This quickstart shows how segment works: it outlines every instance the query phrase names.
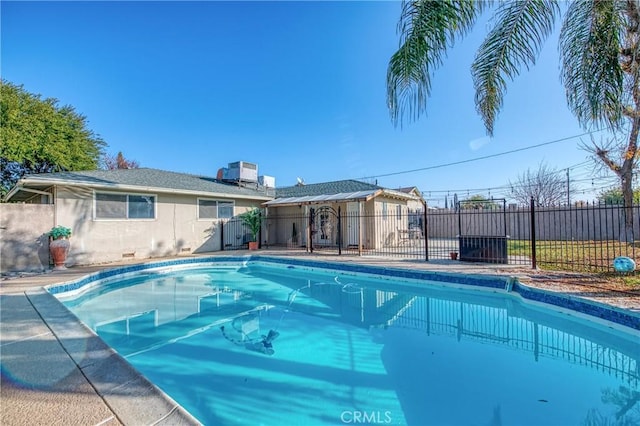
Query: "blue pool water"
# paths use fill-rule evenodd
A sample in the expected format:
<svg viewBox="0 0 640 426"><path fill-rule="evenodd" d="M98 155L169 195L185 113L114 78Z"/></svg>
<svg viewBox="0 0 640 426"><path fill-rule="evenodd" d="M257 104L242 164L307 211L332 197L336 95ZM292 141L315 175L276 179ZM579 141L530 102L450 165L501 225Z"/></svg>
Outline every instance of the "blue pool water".
<svg viewBox="0 0 640 426"><path fill-rule="evenodd" d="M348 424L472 425L533 425L640 424L640 342L636 331L585 320L523 301L516 295L473 289L450 288L438 282L394 281L364 275L253 262L167 271L153 271L92 286L83 292L57 294L66 306L143 374L206 425L325 425Z"/></svg>

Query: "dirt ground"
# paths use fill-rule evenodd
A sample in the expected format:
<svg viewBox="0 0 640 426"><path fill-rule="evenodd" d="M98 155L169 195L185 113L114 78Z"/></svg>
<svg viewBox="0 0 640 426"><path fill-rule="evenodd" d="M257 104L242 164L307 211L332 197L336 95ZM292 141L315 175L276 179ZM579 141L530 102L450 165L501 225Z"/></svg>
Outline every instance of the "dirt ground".
<svg viewBox="0 0 640 426"><path fill-rule="evenodd" d="M635 279L631 276L623 276L607 274L600 275L575 273L558 271L536 270L527 269L519 272L518 278L522 283L533 287L555 292L560 292L635 311L640 313L640 280Z"/></svg>

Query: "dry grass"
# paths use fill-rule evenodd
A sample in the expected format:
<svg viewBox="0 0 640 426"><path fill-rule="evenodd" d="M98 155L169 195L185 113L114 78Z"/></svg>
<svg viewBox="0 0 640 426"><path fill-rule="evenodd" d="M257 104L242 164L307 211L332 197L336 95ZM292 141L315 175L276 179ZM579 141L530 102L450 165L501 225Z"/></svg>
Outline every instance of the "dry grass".
<svg viewBox="0 0 640 426"><path fill-rule="evenodd" d="M545 270L558 270L589 273L601 273L605 271L612 271L613 260L619 256L626 256L635 260L636 264L640 264L640 250L633 244L610 240L604 241L567 241L556 240L552 241L536 241L536 259L538 267ZM519 240L509 241L509 255L531 256L531 241ZM616 276L612 273L611 277L631 284L640 282L635 276Z"/></svg>
<svg viewBox="0 0 640 426"><path fill-rule="evenodd" d="M529 272L529 284L539 288L569 294L636 311L640 310L640 276L639 272L629 273L618 273L613 270L613 260L619 256L627 256L635 260L637 265L640 265L640 250L633 244L622 243L618 241L540 241L536 243L537 262L538 270ZM509 254L530 256L531 250L530 241L509 241Z"/></svg>

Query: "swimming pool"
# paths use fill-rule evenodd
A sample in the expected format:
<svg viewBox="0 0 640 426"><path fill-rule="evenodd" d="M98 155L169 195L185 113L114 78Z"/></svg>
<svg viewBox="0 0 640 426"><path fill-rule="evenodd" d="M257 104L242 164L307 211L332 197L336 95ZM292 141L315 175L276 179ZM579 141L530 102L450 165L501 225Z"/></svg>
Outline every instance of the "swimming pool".
<svg viewBox="0 0 640 426"><path fill-rule="evenodd" d="M93 285L91 280L50 289L66 306L148 378L205 424L503 424L577 424L640 419L639 364L640 345L637 331L595 322L523 301L518 294L504 292L505 279L406 274L398 279L396 271L363 268L357 273L342 265L329 265L336 270L321 270L322 263L230 259L209 264L162 265L158 269L134 268L123 278L109 277ZM458 282L455 288L441 279ZM483 289L471 288L469 284L481 284ZM383 279L365 272L385 274Z"/></svg>

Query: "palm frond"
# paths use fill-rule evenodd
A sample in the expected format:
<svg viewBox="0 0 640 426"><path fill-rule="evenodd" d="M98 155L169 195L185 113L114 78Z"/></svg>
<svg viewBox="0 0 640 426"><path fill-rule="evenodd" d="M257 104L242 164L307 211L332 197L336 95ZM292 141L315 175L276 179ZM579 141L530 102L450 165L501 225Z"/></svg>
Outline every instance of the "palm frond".
<svg viewBox="0 0 640 426"><path fill-rule="evenodd" d="M604 124L612 128L617 128L621 121L624 96L624 74L620 66L619 57L621 50L621 35L624 31L623 2L589 0L573 2L567 11L560 35L561 77L565 87L568 105L579 121L585 128L589 123Z"/></svg>
<svg viewBox="0 0 640 426"><path fill-rule="evenodd" d="M476 107L484 122L488 134L492 136L494 123L503 103L507 80L513 80L519 73L523 66L527 68L534 65L544 42L552 31L556 17L560 12L559 7L556 0L533 0L521 1L516 0L502 3L496 12L496 23L480 47L472 65L472 74L476 92L475 99Z"/></svg>
<svg viewBox="0 0 640 426"><path fill-rule="evenodd" d="M387 103L395 126L405 118L415 120L426 111L426 103L431 91L431 75L441 65L447 49L452 46L456 39L465 35L472 27L486 2L473 0L419 0L417 1L404 1L398 28L400 35L400 47L390 60L387 72Z"/></svg>

